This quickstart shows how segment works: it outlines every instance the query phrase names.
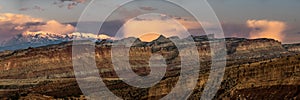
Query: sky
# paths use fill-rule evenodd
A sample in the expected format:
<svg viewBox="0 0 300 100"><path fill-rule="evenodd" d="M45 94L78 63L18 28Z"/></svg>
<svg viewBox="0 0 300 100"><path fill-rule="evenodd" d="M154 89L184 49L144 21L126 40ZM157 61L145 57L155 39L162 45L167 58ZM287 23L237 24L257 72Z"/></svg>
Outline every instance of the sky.
<svg viewBox="0 0 300 100"><path fill-rule="evenodd" d="M300 43L300 39L297 38L300 36L300 4L300 0L208 0L208 2L215 12L220 21L226 37L259 38L272 38L280 41L284 43ZM102 0L106 2L101 2L101 0L95 0L102 3L90 12L93 13L90 18L83 20L91 26L86 28L86 32L89 32L89 28L93 28L97 22L99 16L107 16L100 14L114 7L118 7L109 17L104 24L103 28L98 33L106 33L107 35L114 36L119 30L126 30L123 34L132 33L138 33L138 31L144 32L144 30L156 30L152 32L174 33L174 35L180 34L178 30L180 26L174 25L172 24L166 25L167 22L177 21L189 31L193 35L203 35L204 32L201 26L195 19L191 13L174 4L161 0L139 0L123 5L116 3L123 0ZM88 6L91 0L0 0L0 40L6 40L17 34L20 34L28 32L51 32L61 34L67 34L75 31L76 25L80 17ZM149 13L163 13L155 17L140 16ZM200 10L204 7L194 5L192 6ZM201 24L210 25L211 23L203 21ZM134 34L132 35L123 35L126 36L141 36ZM158 17L162 17L160 19L150 20ZM157 26L171 26L169 27L155 27ZM133 28L137 26L145 28ZM147 23L142 25L138 23ZM165 16L169 16L166 19Z"/></svg>

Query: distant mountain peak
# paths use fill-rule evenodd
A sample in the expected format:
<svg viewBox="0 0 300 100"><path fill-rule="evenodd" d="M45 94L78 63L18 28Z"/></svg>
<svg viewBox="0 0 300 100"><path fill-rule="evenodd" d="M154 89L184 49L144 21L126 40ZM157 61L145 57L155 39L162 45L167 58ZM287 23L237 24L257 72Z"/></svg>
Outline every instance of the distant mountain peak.
<svg viewBox="0 0 300 100"><path fill-rule="evenodd" d="M104 39L109 40L114 40L114 38L104 34L100 34L86 33L82 33L76 32L68 34L60 34L56 33L46 32L38 31L40 32L25 32L21 34L19 34L9 40L3 42L0 47L0 51L6 50L10 50L25 49L29 47L36 47L48 45L52 44L56 44L68 41L71 41L75 39L78 40L89 40L97 42L95 41L100 41Z"/></svg>
<svg viewBox="0 0 300 100"><path fill-rule="evenodd" d="M32 35L30 36L35 35L59 35L56 33L48 32L42 31L32 32L26 31L28 32L23 32L22 35L30 35L28 36Z"/></svg>
<svg viewBox="0 0 300 100"><path fill-rule="evenodd" d="M162 35L161 35L156 39L152 41L157 41L161 42L166 41L171 41L169 39Z"/></svg>

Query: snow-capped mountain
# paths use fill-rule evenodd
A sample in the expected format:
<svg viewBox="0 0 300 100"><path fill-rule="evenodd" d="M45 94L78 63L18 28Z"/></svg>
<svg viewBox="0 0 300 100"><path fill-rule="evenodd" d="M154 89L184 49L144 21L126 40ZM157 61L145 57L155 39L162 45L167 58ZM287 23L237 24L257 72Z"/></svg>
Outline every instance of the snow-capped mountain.
<svg viewBox="0 0 300 100"><path fill-rule="evenodd" d="M105 34L96 35L98 34L86 33L81 33L77 32L69 34L60 34L44 32L26 32L22 34L19 34L15 36L9 40L2 43L1 43L0 47L0 51L7 50L12 50L25 49L29 47L35 47L44 46L52 44L57 44L68 41L71 41L75 39L78 40L84 40L99 41L100 41L104 39L113 40L115 39Z"/></svg>

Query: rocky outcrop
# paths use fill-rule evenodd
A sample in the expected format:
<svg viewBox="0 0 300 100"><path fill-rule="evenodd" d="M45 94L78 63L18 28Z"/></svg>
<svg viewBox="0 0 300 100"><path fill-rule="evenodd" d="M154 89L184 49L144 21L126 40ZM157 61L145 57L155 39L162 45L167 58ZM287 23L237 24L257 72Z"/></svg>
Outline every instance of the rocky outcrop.
<svg viewBox="0 0 300 100"><path fill-rule="evenodd" d="M229 50L228 52L231 53L247 53L265 51L273 50L278 51L283 51L285 50L281 44L281 42L271 39L262 38L262 39L252 39L234 38L226 38Z"/></svg>
<svg viewBox="0 0 300 100"><path fill-rule="evenodd" d="M8 51L1 53L0 70L2 74L0 76L2 78L32 78L41 77L47 78L59 77L57 78L66 77L72 77L73 73L66 73L68 72L72 72L72 62L71 55L72 51L71 42L67 42L61 44L48 46L15 51L14 52ZM227 49L229 53L229 59L240 59L257 58L263 56L267 56L270 52L278 55L284 52L284 50L279 42L274 40L268 39L260 39L252 40L236 38L227 39ZM148 43L144 43L134 38L123 39L121 43L126 43L130 41L139 46L134 46L130 48L130 55L132 60L143 60L145 56L150 57L154 53L158 52L168 56L169 60L175 59L178 55L178 51L174 43L162 36L155 41ZM105 63L102 66L109 62L110 62L111 48L107 42L97 44L96 56L100 63ZM194 37L195 40L200 40L196 42L199 53L199 57L207 60L211 55L211 49L207 38L203 37ZM27 72L34 72L34 74L30 74ZM142 46L139 44L143 44Z"/></svg>
<svg viewBox="0 0 300 100"><path fill-rule="evenodd" d="M299 87L300 63L298 53L290 52L293 46L282 46L280 42L272 39L254 39L232 38L226 38L226 43L228 55L225 75L221 87L214 99L220 99L224 98L231 99L261 99L265 97L276 98L281 95L287 95L285 99L295 98L299 98L300 91L292 91L292 87ZM75 79L72 63L72 42L66 42L60 44L14 51L6 51L0 53L0 89L5 90L0 92L0 97L7 98L28 98L32 97L39 98L84 98ZM130 86L120 80L113 69L111 58L111 52L113 41L106 41L98 42L96 46L96 62L99 69L99 73L113 93L125 99L158 99L169 93L178 80L180 73L180 69L181 59L179 53L178 48L167 38L162 36L153 42L142 42L133 37L119 41L128 42L133 42L134 46L124 46L118 49L129 49L129 59L134 71L139 75L146 75L150 73L149 64L149 60L153 54L157 54L161 55L166 59L167 65L167 73L161 82L151 88L142 89ZM193 39L197 40L196 43L200 59L201 65L200 79L196 88L190 99L196 99L200 97L203 89L207 80L211 62L210 60L211 52L209 43L217 39L210 40L206 37L194 36ZM176 40L180 40L179 38L171 37ZM255 94L260 91L264 94ZM187 49L188 46L182 46Z"/></svg>
<svg viewBox="0 0 300 100"><path fill-rule="evenodd" d="M291 52L300 52L300 44L287 44L283 45L285 49Z"/></svg>

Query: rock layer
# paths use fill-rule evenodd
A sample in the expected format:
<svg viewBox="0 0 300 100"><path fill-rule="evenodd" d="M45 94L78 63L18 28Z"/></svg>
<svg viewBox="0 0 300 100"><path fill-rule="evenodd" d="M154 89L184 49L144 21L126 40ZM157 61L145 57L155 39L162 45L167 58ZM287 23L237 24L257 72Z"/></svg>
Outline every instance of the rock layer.
<svg viewBox="0 0 300 100"><path fill-rule="evenodd" d="M261 99L267 97L271 99L278 99L280 95L287 95L283 99L299 98L299 91L288 91L300 86L300 63L299 61L300 57L292 45L286 46L275 40L271 39L258 39L226 38L227 54L227 62L225 75L220 88L214 99ZM14 51L6 51L0 53L0 90L0 97L5 98L41 98L45 99L54 98L84 98L75 79L72 63L72 41L60 44ZM167 65L167 72L164 77L159 83L152 87L142 89L130 86L120 80L114 71L111 59L111 42L101 42L96 44L96 62L99 69L99 73L113 93L124 99L158 99L168 94L172 89L177 81L180 74L181 57L186 53L179 54L178 48L167 38L161 36L158 40L147 43L130 38L130 40L121 40L124 41L135 41L133 46L126 46L118 48L120 49L130 49L129 54L129 61L134 72L142 76L148 75L151 70L149 68L149 60L152 54L160 54L166 59ZM198 99L201 95L209 74L211 61L210 62L211 52L209 43L219 39L209 40L204 37L193 37L198 51L201 64L201 69L198 84L190 98L191 99ZM263 92L259 95L257 91ZM64 91L62 94L60 91Z"/></svg>

